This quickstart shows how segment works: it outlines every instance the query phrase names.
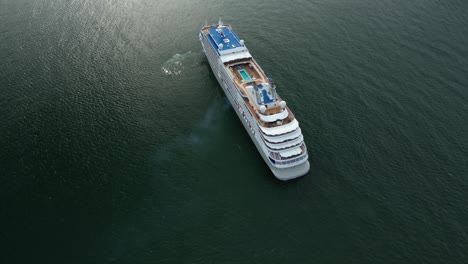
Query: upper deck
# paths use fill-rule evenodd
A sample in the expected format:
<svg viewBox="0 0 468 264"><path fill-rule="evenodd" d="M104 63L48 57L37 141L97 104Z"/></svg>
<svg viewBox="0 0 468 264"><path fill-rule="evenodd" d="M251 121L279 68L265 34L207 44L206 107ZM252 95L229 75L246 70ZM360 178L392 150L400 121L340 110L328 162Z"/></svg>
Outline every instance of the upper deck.
<svg viewBox="0 0 468 264"><path fill-rule="evenodd" d="M290 123L294 120L294 116L286 105L286 102L282 101L276 92L276 87L272 80L268 78L258 64L252 57L244 43L244 41L239 39L232 29L230 25L223 25L221 21L218 25L205 26L201 31L203 35L217 54L227 71L246 103L248 110L261 126L266 127L275 127Z"/></svg>
<svg viewBox="0 0 468 264"><path fill-rule="evenodd" d="M206 27L202 28L202 32L204 36L208 41L213 49L217 54L220 58L223 63L239 59L252 57L248 50L244 44L244 41L239 39L236 34L232 31L232 27L229 25L224 25L221 23L218 25L204 26Z"/></svg>
<svg viewBox="0 0 468 264"><path fill-rule="evenodd" d="M228 26L224 26L216 28L217 27L212 27L208 29L208 33L216 45L217 49L221 43L223 45L223 49L221 50L228 50L233 49L237 47L241 47L242 46L239 39L231 29L229 25Z"/></svg>
<svg viewBox="0 0 468 264"><path fill-rule="evenodd" d="M235 84L235 85L240 92L249 110L256 119L259 124L264 127L274 127L289 123L294 120L294 116L284 102L284 104L280 103L283 102L276 92L276 88L274 84L263 72L254 59L243 59L224 64ZM276 122L281 119L280 123Z"/></svg>

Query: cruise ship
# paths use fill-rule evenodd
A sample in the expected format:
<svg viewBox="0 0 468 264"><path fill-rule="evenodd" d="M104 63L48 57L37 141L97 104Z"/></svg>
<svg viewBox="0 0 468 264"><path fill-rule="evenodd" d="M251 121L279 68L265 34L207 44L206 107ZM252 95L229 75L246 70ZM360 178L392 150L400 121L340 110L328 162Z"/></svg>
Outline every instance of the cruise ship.
<svg viewBox="0 0 468 264"><path fill-rule="evenodd" d="M308 152L304 140L299 123L285 102L278 94L274 81L266 75L260 66L254 59L247 48L243 40L239 39L230 25L224 25L220 19L217 25L205 26L200 30L199 37L204 51L214 74L242 123L264 160L271 170L276 178L280 180L290 180L305 175L309 170Z"/></svg>

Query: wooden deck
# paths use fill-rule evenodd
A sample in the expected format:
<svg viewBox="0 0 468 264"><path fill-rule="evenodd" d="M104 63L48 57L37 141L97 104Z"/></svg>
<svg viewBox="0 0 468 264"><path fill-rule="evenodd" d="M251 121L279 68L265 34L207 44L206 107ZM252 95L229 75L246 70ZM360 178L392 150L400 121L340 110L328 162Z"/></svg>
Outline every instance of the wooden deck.
<svg viewBox="0 0 468 264"><path fill-rule="evenodd" d="M276 122L264 122L260 120L256 113L260 109L255 109L254 104L249 102L255 102L256 98L252 98L247 92L246 87L248 83L256 82L256 84L267 83L271 83L267 77L252 58L248 59L240 59L235 61L231 61L224 64L226 68L235 82L237 88L241 93L245 103L253 117L254 117L261 126L266 127L273 127L278 126ZM272 115L278 113L282 111L281 106L278 105L274 107L267 108L264 115ZM285 111L288 111L288 117L283 120L283 124L287 124L294 120L294 116L287 106ZM244 70L249 76L251 80L244 80L240 74L238 70ZM209 35L210 26L202 30L205 34ZM231 30L232 30L231 25L225 25ZM278 95L278 102L282 101Z"/></svg>
<svg viewBox="0 0 468 264"><path fill-rule="evenodd" d="M246 63L246 64L235 65L229 67L237 80L241 83L246 83L255 81L256 82L260 83L265 81L262 77L253 67L250 63ZM243 70L250 76L251 80L244 80L238 71Z"/></svg>
<svg viewBox="0 0 468 264"><path fill-rule="evenodd" d="M248 98L244 98L244 101L245 103L252 115L257 121L261 126L269 128L272 127L278 126L279 125L275 122L265 122L261 121L259 117L257 115L255 109L251 106ZM287 124L293 121L295 117L294 116L288 107L286 107L286 111L288 111L288 116L287 118L283 120L282 124Z"/></svg>
<svg viewBox="0 0 468 264"><path fill-rule="evenodd" d="M257 84L265 83L269 83L268 79L258 67L257 67L255 62L251 59L246 59L237 61L230 62L225 64L225 66L231 74L233 78L237 88L243 96L244 101L252 115L262 127L274 127L279 125L275 122L264 122L260 120L256 113L256 109L251 105L250 100L255 100L247 92L246 87L248 83L254 82ZM283 110L280 105L270 108L265 111L264 115L272 115L278 113ZM288 111L288 117L284 119L282 124L287 124L294 120L294 116L287 106L285 111ZM251 78L251 81L244 81L242 77L238 71L244 69ZM278 95L278 101L281 101L281 99Z"/></svg>

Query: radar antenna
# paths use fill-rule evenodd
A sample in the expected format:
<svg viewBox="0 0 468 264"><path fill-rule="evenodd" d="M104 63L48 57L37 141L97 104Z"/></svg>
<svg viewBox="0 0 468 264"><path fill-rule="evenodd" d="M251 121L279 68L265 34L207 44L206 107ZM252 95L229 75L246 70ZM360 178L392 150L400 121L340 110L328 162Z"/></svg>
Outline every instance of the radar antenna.
<svg viewBox="0 0 468 264"><path fill-rule="evenodd" d="M223 23L220 17L218 24L217 31L221 36L223 38L225 37L223 29L224 25L223 27Z"/></svg>

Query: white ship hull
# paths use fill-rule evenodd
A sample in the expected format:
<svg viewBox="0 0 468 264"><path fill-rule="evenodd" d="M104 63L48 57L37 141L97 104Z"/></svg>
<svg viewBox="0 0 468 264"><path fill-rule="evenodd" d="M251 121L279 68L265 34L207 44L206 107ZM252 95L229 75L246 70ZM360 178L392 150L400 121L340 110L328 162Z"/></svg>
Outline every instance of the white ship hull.
<svg viewBox="0 0 468 264"><path fill-rule="evenodd" d="M227 97L245 129L254 143L258 151L277 179L282 180L288 180L303 176L309 171L310 167L307 152L296 159L297 165L283 164L273 164L269 155L268 148L262 138L262 132L256 120L249 111L245 102L242 98L236 87L233 79L232 79L224 66L222 61L204 39L202 35L200 35L202 46L211 68L217 80Z"/></svg>

